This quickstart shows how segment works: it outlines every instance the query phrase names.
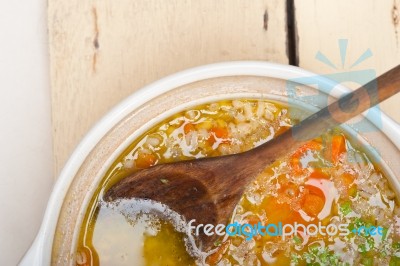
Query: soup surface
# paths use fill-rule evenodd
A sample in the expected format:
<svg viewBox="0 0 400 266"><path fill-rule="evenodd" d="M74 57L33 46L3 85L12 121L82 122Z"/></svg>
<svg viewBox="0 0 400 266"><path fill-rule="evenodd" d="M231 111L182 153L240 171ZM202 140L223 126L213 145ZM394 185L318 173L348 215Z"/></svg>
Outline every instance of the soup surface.
<svg viewBox="0 0 400 266"><path fill-rule="evenodd" d="M222 101L199 106L174 115L151 129L131 145L119 158L108 172L92 200L82 225L76 255L76 265L301 265L400 265L400 239L398 232L400 210L395 196L386 179L362 151L355 148L340 131L334 130L305 144L297 150L266 167L247 188L233 214L224 234L214 244L215 248L207 253L197 253L197 257L189 254L196 247L189 247L186 235L176 230L177 226L163 218L164 209L155 210L137 202L127 202L106 203L102 197L105 191L122 178L139 169L147 168L156 164L243 152L261 144L280 134L297 121L290 119L288 109L276 103L249 99L245 100ZM161 185L168 180L159 180Z"/></svg>

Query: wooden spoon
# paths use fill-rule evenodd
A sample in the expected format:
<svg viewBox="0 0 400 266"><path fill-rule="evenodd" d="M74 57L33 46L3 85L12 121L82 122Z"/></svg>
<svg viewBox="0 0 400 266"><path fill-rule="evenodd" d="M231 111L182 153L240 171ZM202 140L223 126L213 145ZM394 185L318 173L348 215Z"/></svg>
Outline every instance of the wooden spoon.
<svg viewBox="0 0 400 266"><path fill-rule="evenodd" d="M262 170L279 158L294 151L307 141L322 134L329 129L348 120L400 91L400 65L351 93L347 94L334 103L312 115L274 139L249 151L238 154L184 161L173 163L157 165L150 168L138 171L118 182L106 192L104 199L108 201L135 198L150 199L165 204L184 217L189 221L196 218L196 224L226 224L246 187ZM199 237L201 250L206 251L211 248L217 236L206 236L203 232Z"/></svg>

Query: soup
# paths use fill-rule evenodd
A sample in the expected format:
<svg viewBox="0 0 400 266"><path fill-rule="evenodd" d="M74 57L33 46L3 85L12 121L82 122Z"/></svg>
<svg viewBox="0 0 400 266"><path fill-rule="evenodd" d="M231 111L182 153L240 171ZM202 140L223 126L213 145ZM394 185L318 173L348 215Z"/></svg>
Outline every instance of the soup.
<svg viewBox="0 0 400 266"><path fill-rule="evenodd" d="M111 167L92 199L81 228L76 255L76 265L307 265L400 265L400 240L397 230L400 212L397 200L385 177L366 155L351 143L341 131L333 130L316 139L309 141L298 149L265 168L246 189L233 214L224 234L214 244L214 248L208 252L202 252L189 245L186 234L162 215L166 210L127 201L108 203L103 198L105 191L122 178L139 169L147 168L156 164L243 152L268 141L286 130L296 121L289 116L289 111L285 106L272 102L248 99L244 100L221 101L195 107L172 116L151 129L126 149ZM160 186L167 181L160 179Z"/></svg>

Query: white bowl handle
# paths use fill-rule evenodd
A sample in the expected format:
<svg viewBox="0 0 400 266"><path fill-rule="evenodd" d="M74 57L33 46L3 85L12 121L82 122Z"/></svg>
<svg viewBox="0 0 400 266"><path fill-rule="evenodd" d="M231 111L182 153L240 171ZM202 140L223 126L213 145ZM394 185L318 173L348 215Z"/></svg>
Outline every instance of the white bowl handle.
<svg viewBox="0 0 400 266"><path fill-rule="evenodd" d="M42 238L40 235L40 230L39 232L31 246L25 254L21 260L18 265L21 266L42 266L41 264L41 260L40 256L42 253Z"/></svg>
<svg viewBox="0 0 400 266"><path fill-rule="evenodd" d="M392 119L389 117L387 116L383 118L387 120L386 126L382 128L382 130L391 140L400 151L400 125Z"/></svg>

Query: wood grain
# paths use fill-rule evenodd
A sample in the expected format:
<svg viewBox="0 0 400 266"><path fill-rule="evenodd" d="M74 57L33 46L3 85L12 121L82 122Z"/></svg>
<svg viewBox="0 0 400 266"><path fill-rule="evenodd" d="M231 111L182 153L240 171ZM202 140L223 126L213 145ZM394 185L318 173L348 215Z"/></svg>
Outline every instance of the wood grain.
<svg viewBox="0 0 400 266"><path fill-rule="evenodd" d="M400 63L400 0L357 0L351 1L343 0L329 1L295 0L295 11L298 46L298 56L299 66L318 73L328 74L358 70L372 69L376 71L376 77ZM400 110L399 106L400 94L382 103L381 108L394 119L400 122ZM338 42L339 39L348 39L347 54L343 67L342 65ZM325 55L337 68L335 69L317 60L316 55L318 51ZM356 66L350 67L368 48L373 55ZM355 89L359 85L351 81L351 73L348 81L343 84Z"/></svg>
<svg viewBox="0 0 400 266"><path fill-rule="evenodd" d="M55 169L56 177L77 144L98 119L117 103L142 86L174 72L198 65L229 60L266 60L281 63L287 63L286 40L286 22L285 1L275 0L221 0L187 1L171 0L167 1L153 0L86 1L72 0L67 1L49 0L48 16L49 24L53 132L54 136Z"/></svg>

